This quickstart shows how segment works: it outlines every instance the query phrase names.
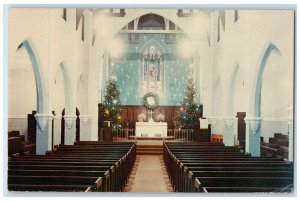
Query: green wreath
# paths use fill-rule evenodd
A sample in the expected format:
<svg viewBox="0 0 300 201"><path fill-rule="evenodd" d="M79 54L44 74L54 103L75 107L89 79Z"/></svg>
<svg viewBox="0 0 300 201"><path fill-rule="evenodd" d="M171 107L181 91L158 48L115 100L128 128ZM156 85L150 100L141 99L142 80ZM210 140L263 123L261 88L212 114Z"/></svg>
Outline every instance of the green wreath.
<svg viewBox="0 0 300 201"><path fill-rule="evenodd" d="M154 110L155 109L158 107L159 101L158 95L152 92L149 92L145 94L143 98L143 102L144 106L148 109Z"/></svg>

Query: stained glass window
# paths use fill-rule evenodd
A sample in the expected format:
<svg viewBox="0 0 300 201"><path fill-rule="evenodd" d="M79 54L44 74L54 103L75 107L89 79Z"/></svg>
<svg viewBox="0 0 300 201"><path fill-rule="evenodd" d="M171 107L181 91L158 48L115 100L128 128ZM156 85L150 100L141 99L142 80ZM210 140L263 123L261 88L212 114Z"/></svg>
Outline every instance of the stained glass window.
<svg viewBox="0 0 300 201"><path fill-rule="evenodd" d="M160 95L163 95L164 89L164 56L164 52L162 48L158 43L154 41L151 41L145 45L141 52L141 85L141 96L148 92L154 92Z"/></svg>

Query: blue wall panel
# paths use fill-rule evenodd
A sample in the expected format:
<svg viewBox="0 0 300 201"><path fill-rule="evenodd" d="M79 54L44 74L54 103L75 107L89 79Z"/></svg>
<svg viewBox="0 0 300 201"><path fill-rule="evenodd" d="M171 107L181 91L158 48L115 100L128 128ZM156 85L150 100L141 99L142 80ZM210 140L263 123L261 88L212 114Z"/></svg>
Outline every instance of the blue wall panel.
<svg viewBox="0 0 300 201"><path fill-rule="evenodd" d="M165 69L164 74L165 92L163 96L159 97L159 105L179 105L182 99L185 86L189 72L188 64L188 60L181 58L178 52L178 44L169 44L165 42L165 34L140 34L140 38L139 43L130 43L128 38L128 34L122 34L123 40L125 44L125 49L123 54L120 58L113 60L115 72L120 89L120 100L123 105L142 105L142 96L145 94L140 94L140 88L139 84L140 80L140 61L140 52L143 47L148 41L153 40L157 41L163 48L165 52L164 57ZM176 34L177 41L179 41L182 35Z"/></svg>

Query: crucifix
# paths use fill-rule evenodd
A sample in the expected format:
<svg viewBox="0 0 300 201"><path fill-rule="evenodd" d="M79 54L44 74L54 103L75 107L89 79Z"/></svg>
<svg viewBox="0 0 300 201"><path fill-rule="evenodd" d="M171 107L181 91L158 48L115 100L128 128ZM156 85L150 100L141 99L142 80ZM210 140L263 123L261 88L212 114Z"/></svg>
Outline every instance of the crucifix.
<svg viewBox="0 0 300 201"><path fill-rule="evenodd" d="M154 121L152 117L153 113L154 113L152 109L149 113L151 114L151 116L149 120L147 121L149 122L153 122Z"/></svg>

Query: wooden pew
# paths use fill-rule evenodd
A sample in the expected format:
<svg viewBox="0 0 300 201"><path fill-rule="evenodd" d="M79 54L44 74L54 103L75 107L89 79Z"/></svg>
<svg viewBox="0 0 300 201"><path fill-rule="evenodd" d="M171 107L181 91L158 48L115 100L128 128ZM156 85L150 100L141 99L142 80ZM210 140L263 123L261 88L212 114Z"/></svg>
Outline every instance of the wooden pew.
<svg viewBox="0 0 300 201"><path fill-rule="evenodd" d="M283 188L293 183L293 178L291 177L196 177L196 178L200 183L201 186L205 188L206 187L270 187ZM195 192L199 192L198 187L196 187Z"/></svg>
<svg viewBox="0 0 300 201"><path fill-rule="evenodd" d="M231 168L236 167L234 168L242 170L247 169L248 171L248 168L254 167L258 169L262 169L266 167L271 167L275 170L279 170L284 169L281 171L289 171L290 169L289 164L281 163L280 164L274 163L266 163L268 164L262 163L254 163L256 162L248 163L239 162L237 163L225 163L227 162L219 163L213 163L215 162L209 163L196 163L198 162L192 163L184 163L179 161L178 163L181 164L175 168L174 167L175 172L174 174L176 175L175 180L176 188L181 191L183 190L187 190L188 186L189 176L189 171L191 171L200 168L198 167L203 167L208 168L206 167L211 167L211 169L215 169L218 168L223 169L224 167Z"/></svg>
<svg viewBox="0 0 300 201"><path fill-rule="evenodd" d="M195 178L199 178L200 184L201 182L201 177L254 177L252 178L261 177L277 177L275 178L284 177L288 177L292 179L293 175L291 171L280 171L276 170L272 171L258 171L260 170L252 171L246 170L242 168L241 167L242 170L227 171L222 170L216 171L189 171L189 180L187 185L188 191L193 191L193 189L195 185ZM270 190L274 190L272 187Z"/></svg>
<svg viewBox="0 0 300 201"><path fill-rule="evenodd" d="M78 170L56 170L50 169L52 170L36 169L32 170L16 169L8 169L8 176L14 176L18 175L23 176L45 176L43 175L52 176L73 176L92 177L102 177L102 191L107 192L111 191L110 190L110 172L107 170L90 171L82 170L76 169Z"/></svg>
<svg viewBox="0 0 300 201"><path fill-rule="evenodd" d="M15 185L13 184L25 185L29 184L34 185L80 185L86 185L91 186L92 190L94 191L101 192L102 190L102 178L100 177L96 177L76 176L29 176L13 175L9 175L8 178L8 185ZM10 189L8 188L8 190L12 190Z"/></svg>
<svg viewBox="0 0 300 201"><path fill-rule="evenodd" d="M106 191L119 191L124 188L135 160L135 155L136 147L134 143L125 143L127 147L123 146L120 147L116 146L108 145L106 152L104 147L97 147L92 149L88 146L78 146L80 147L72 146L68 146L56 147L57 150L45 156L28 156L9 159L9 173L10 181L15 181L11 179L16 176L20 176L21 172L25 173L21 176L35 177L43 175L50 177L54 175L76 177L80 176L97 177L101 173L104 179L109 178L110 180L103 180L103 189ZM47 185L56 189L63 189L63 187L55 184L38 184L41 189L45 189ZM19 184L9 183L10 186L15 189L19 189L23 186L29 185L24 188L31 189L30 184ZM71 183L71 185L75 185L74 189L77 184ZM115 174L108 174L108 172L113 173ZM81 191L84 188L80 187ZM65 150L68 154L64 153ZM84 190L88 192L88 189ZM64 151L60 150L64 149Z"/></svg>
<svg viewBox="0 0 300 201"><path fill-rule="evenodd" d="M87 185L48 185L50 184L44 185L26 184L8 184L8 189L11 191L41 191L46 192L50 191L65 192L91 192L93 191L91 186Z"/></svg>
<svg viewBox="0 0 300 201"><path fill-rule="evenodd" d="M222 192L231 193L257 193L274 192L280 192L284 191L284 188L272 187L263 187L259 186L255 187L242 187L238 186L240 187L205 187L204 190L205 192L210 193L218 193ZM292 188L291 190L290 187L288 191L285 188L285 192L292 192Z"/></svg>
<svg viewBox="0 0 300 201"><path fill-rule="evenodd" d="M8 156L11 156L16 153L20 153L21 147L21 138L19 137L9 137L8 140Z"/></svg>
<svg viewBox="0 0 300 201"><path fill-rule="evenodd" d="M193 147L190 150L186 144L181 148L179 143L175 146L170 143L164 143L163 154L169 176L176 191L183 192L191 191L204 192L218 192L217 188L213 186L203 186L202 179L206 185L208 181L212 183L211 178L223 178L215 181L221 185L220 193L228 190L228 192L235 192L234 190L240 187L242 188L236 192L256 192L256 189L260 187L264 188L265 192L268 192L277 190L293 184L293 171L292 164L281 159L276 159L252 157L248 155L234 155L240 152L231 147L227 149L221 149L223 147L202 149ZM237 186L230 190L230 186L223 186L221 180L223 179L227 180L227 177L234 177L238 180L237 183L244 181L244 185ZM263 184L257 186L249 184L254 181L260 182L263 178L265 179ZM274 181L280 186L273 185ZM246 179L248 175L248 185ZM224 151L221 155L220 150Z"/></svg>
<svg viewBox="0 0 300 201"><path fill-rule="evenodd" d="M207 172L208 175L210 171L211 172L220 172L220 174L227 174L231 172L236 172L234 173L243 172L249 172L253 171L258 172L263 172L268 175L268 171L270 176L276 176L275 172L279 172L283 173L285 172L291 176L292 174L292 169L289 163L284 167L279 168L275 164L274 168L273 166L267 166L262 168L261 165L263 163L269 163L274 161L278 161L277 159L271 160L273 159L267 160L266 160L258 158L248 159L244 160L243 158L239 159L231 160L229 158L228 163L235 162L245 162L245 164L243 165L238 166L234 167L229 166L225 167L223 165L219 166L216 166L208 167L205 165L202 166L197 163L197 161L202 162L201 159L194 159L196 160L186 159L180 159L180 167L176 174L180 175L178 176L179 181L178 182L185 186L181 187L181 189L187 190L191 190L191 185L194 185L194 180L190 173L193 173L198 171L201 172ZM192 162L196 163L195 168L192 164L192 166L184 165L185 162L189 162L190 161L194 161ZM212 160L211 159L209 159L204 162L208 162ZM219 159L219 163L222 160L224 159ZM251 163L251 166L248 166L249 163ZM255 165L256 163L257 161L257 166Z"/></svg>

